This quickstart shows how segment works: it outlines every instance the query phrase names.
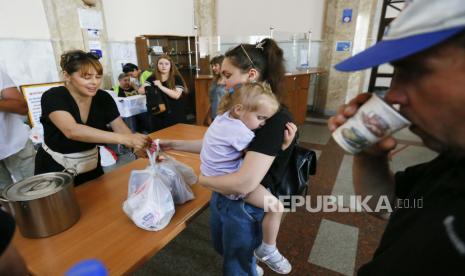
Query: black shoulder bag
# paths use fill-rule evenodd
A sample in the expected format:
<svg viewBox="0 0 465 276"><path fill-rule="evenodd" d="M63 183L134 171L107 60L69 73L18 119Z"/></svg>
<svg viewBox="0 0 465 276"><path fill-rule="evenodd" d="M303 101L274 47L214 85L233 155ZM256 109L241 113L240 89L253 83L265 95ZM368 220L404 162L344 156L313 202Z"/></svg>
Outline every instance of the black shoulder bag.
<svg viewBox="0 0 465 276"><path fill-rule="evenodd" d="M317 161L315 151L299 146L297 142L293 143L288 164L282 175L282 177L279 182L275 183L276 186L272 189L274 194L278 196L281 195L306 195L307 193L309 182L309 176L316 174L316 169Z"/></svg>
<svg viewBox="0 0 465 276"><path fill-rule="evenodd" d="M155 87L151 85L145 87L146 99L147 111L153 115L157 115L162 113L166 111L167 109L167 105L165 101L161 91Z"/></svg>

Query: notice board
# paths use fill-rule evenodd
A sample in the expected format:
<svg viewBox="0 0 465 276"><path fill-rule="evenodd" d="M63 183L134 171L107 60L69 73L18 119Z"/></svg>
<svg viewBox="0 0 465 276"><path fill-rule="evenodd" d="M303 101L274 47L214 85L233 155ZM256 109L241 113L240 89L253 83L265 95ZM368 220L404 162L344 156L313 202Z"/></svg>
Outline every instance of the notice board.
<svg viewBox="0 0 465 276"><path fill-rule="evenodd" d="M45 92L51 88L59 86L63 86L65 84L62 82L53 82L49 83L45 83L19 86L27 103L28 107L28 118L32 128L33 127L40 125L41 109L41 98L44 92Z"/></svg>

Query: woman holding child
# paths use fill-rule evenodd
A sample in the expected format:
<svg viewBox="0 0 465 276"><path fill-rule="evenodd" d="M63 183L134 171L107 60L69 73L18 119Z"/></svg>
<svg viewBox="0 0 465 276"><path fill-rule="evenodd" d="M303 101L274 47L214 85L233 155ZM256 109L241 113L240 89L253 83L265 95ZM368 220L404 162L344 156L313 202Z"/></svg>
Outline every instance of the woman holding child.
<svg viewBox="0 0 465 276"><path fill-rule="evenodd" d="M216 251L223 256L223 275L256 275L259 270L256 266L256 257L267 264L274 271L285 274L290 272L291 267L287 259L282 256L276 248L276 237L280 222L276 223L276 217L265 223L267 233L262 241L262 221L264 217L264 210L248 203L247 196L253 195L255 190L261 185L266 188L278 181L288 163L290 151L288 147L293 140L297 128L292 122L290 113L282 107L255 131L253 139L247 147L247 151L238 171L222 175L214 176L200 176L199 183L214 191L210 202L212 238ZM283 92L284 78L284 71L283 52L273 39L264 39L258 44L241 44L227 52L221 68L226 88L232 92L241 84L265 81L269 85L279 101ZM172 149L197 152L202 150L202 140L196 141L182 141L162 141L161 145L165 149ZM246 198L235 199L227 195L242 195Z"/></svg>

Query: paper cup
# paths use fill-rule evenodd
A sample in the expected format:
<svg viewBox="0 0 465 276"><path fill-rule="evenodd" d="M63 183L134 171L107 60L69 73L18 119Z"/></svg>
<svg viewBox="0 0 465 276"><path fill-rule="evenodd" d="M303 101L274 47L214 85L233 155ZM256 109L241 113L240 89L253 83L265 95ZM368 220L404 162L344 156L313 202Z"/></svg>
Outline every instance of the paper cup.
<svg viewBox="0 0 465 276"><path fill-rule="evenodd" d="M332 135L334 140L346 151L353 154L360 152L365 148L376 143L385 137L411 124L410 122L375 94L372 94L371 98L361 106L355 115L347 120L346 122L334 131Z"/></svg>

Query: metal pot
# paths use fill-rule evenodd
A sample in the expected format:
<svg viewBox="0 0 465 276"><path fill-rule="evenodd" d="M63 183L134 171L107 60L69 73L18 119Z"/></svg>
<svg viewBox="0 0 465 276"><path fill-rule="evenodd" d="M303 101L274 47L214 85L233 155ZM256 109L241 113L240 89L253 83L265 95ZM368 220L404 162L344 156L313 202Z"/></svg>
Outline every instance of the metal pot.
<svg viewBox="0 0 465 276"><path fill-rule="evenodd" d="M52 172L33 176L8 186L3 190L2 197L2 201L8 204L7 210L14 216L19 229L23 236L31 238L37 238L50 236L61 232L67 229L76 223L80 217L80 210L74 192L74 175L66 172Z"/></svg>

